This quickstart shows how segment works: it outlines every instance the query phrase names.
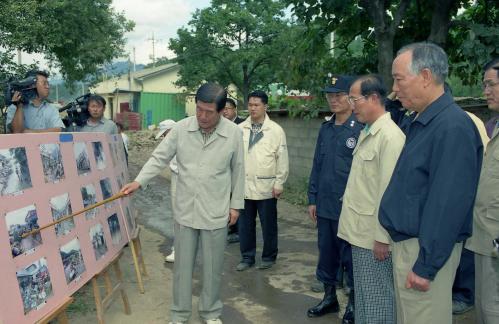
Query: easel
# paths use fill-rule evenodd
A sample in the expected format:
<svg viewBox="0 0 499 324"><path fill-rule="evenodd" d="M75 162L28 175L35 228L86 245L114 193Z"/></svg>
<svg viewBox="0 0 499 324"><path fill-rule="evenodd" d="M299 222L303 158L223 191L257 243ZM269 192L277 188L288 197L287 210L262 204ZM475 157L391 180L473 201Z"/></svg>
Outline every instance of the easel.
<svg viewBox="0 0 499 324"><path fill-rule="evenodd" d="M110 305L115 295L120 292L124 307L124 311L127 315L131 314L131 310L126 292L123 288L122 273L119 267L119 260L123 253L121 250L120 252L103 271L95 275L92 279L92 283L96 307L98 322L100 324L104 324L104 312ZM102 299L101 296L100 288L97 281L99 277L103 278L105 285L106 294ZM113 287L109 274L111 267L114 269L117 282Z"/></svg>
<svg viewBox="0 0 499 324"><path fill-rule="evenodd" d="M129 243L131 249L134 265L135 270L140 293L143 294L145 293L144 284L143 286L142 274L144 277L148 277L148 274L145 265L142 253L140 238L139 233L140 235L140 229L138 226L132 234L132 237Z"/></svg>
<svg viewBox="0 0 499 324"><path fill-rule="evenodd" d="M56 320L58 324L68 324L68 318L66 312L67 307L72 303L74 299L73 297L69 297L66 301L53 311L49 314L48 314L36 322L36 324L47 324L51 321Z"/></svg>

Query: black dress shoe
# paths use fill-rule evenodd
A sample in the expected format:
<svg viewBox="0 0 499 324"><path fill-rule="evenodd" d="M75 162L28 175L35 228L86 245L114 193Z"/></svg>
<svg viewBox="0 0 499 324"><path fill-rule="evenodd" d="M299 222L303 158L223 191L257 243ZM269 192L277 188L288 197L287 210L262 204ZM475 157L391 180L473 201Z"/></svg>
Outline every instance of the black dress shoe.
<svg viewBox="0 0 499 324"><path fill-rule="evenodd" d="M309 309L308 309L307 313L308 317L319 317L324 315L328 313L335 313L339 311L339 305L338 300L336 294L335 287L331 285L324 285L325 289L325 294L323 300L317 305Z"/></svg>
<svg viewBox="0 0 499 324"><path fill-rule="evenodd" d="M342 324L353 324L355 323L354 318L355 313L354 308L354 291L352 290L350 291L348 303L346 308L345 313L342 320Z"/></svg>

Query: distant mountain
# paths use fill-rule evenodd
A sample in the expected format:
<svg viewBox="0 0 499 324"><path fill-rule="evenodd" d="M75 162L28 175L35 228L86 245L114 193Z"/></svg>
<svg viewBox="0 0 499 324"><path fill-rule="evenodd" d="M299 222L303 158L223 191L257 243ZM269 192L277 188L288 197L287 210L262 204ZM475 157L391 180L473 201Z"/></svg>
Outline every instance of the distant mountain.
<svg viewBox="0 0 499 324"><path fill-rule="evenodd" d="M53 101L60 101L64 103L70 102L79 96L87 92L88 92L88 85L86 81L83 87L81 82L75 83L73 89L69 89L66 85L65 81L58 75L56 75L50 78L50 83L51 87L49 99ZM105 65L98 73L100 75L104 75L108 78L110 78L128 73L129 65L129 61L119 61L114 63ZM143 64L136 64L136 71L144 70L145 65ZM129 67L133 71L133 65Z"/></svg>
<svg viewBox="0 0 499 324"><path fill-rule="evenodd" d="M128 73L129 66L129 62L127 61L121 61L106 65L101 71L101 73L105 73L109 77L111 77L121 75ZM145 66L144 64L136 64L135 68L137 72L138 71L143 70ZM133 63L130 63L130 70L134 71L133 70Z"/></svg>

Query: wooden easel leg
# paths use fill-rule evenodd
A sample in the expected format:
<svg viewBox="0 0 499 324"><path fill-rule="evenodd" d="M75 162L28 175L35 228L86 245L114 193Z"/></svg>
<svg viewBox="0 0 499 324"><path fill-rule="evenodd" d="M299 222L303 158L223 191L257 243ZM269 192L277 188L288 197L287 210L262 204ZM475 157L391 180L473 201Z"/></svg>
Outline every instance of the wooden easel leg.
<svg viewBox="0 0 499 324"><path fill-rule="evenodd" d="M139 263L142 271L142 274L146 277L148 277L148 275L145 264L142 252L142 249L141 242L139 234L136 239L137 243L136 246L138 249L138 253L140 257L139 259Z"/></svg>
<svg viewBox="0 0 499 324"><path fill-rule="evenodd" d="M124 306L124 310L125 314L129 315L131 314L131 310L127 295L122 286L123 285L122 274L121 270L119 266L119 259L118 259L113 263L113 267L115 271L117 278L118 281L120 285L120 291L122 298Z"/></svg>
<svg viewBox="0 0 499 324"><path fill-rule="evenodd" d="M144 285L143 284L141 271L139 267L139 261L137 255L137 241L134 239L132 239L129 244L130 244L136 275L140 293L143 294L145 293Z"/></svg>
<svg viewBox="0 0 499 324"><path fill-rule="evenodd" d="M97 279L97 275L92 278L92 283L95 301L98 321L99 324L104 324L103 313L102 299L101 298L100 291Z"/></svg>

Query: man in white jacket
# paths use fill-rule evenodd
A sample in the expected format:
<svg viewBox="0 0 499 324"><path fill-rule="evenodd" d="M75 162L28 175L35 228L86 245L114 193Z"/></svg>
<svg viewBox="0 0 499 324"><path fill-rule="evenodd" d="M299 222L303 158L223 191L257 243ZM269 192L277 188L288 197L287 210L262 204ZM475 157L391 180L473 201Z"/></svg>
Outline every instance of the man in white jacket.
<svg viewBox="0 0 499 324"><path fill-rule="evenodd" d="M248 95L248 109L250 116L238 126L243 130L245 169L245 206L239 222L240 247L242 258L236 269L240 271L246 270L254 265L256 252L256 215L259 215L263 236L264 244L262 254L262 261L258 269L267 269L273 266L276 260L278 251L277 226L277 200L283 192L283 187L289 172L288 157L285 134L282 128L270 119L266 113L268 98L265 92L257 90Z"/></svg>

